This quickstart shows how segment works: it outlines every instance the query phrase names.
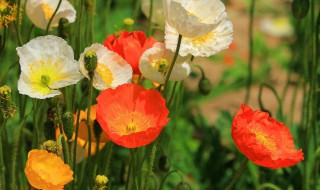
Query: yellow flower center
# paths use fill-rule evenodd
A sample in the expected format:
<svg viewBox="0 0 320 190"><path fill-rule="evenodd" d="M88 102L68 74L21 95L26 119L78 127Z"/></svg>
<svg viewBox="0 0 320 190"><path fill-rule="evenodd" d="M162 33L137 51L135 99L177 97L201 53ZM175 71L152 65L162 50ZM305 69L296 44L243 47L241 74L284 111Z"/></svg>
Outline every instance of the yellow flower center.
<svg viewBox="0 0 320 190"><path fill-rule="evenodd" d="M271 152L274 152L276 149L276 145L275 141L269 138L268 137L265 133L256 129L251 129L250 132L256 135L256 140L264 146L265 148Z"/></svg>
<svg viewBox="0 0 320 190"><path fill-rule="evenodd" d="M169 60L165 59L166 58L162 58L158 60L154 60L151 64L154 69L163 74L166 75L169 69L170 64Z"/></svg>
<svg viewBox="0 0 320 190"><path fill-rule="evenodd" d="M125 111L127 112L120 113L114 120L110 122L110 128L113 132L118 134L122 136L125 135L130 135L130 134L139 132L144 131L150 127L150 122L148 118L147 118L143 115L137 112L133 112Z"/></svg>
<svg viewBox="0 0 320 190"><path fill-rule="evenodd" d="M61 67L59 64L60 60L55 60L55 63L50 60L47 61L41 60L38 62L29 64L28 66L30 71L30 75L29 76L32 83L31 84L34 93L35 92L39 92L44 95L48 94L52 89L51 90L51 85L55 82L59 81L64 77L61 73Z"/></svg>
<svg viewBox="0 0 320 190"><path fill-rule="evenodd" d="M50 5L50 4L45 3L42 5L42 9L44 13L46 20L49 20L52 16L54 12L54 10Z"/></svg>
<svg viewBox="0 0 320 190"><path fill-rule="evenodd" d="M107 86L110 86L112 83L114 79L113 75L109 67L106 66L102 64L98 63L95 72L99 74L104 82L105 82Z"/></svg>
<svg viewBox="0 0 320 190"><path fill-rule="evenodd" d="M214 32L210 32L202 36L196 38L192 38L192 42L195 43L205 43L206 41L215 37L215 33Z"/></svg>

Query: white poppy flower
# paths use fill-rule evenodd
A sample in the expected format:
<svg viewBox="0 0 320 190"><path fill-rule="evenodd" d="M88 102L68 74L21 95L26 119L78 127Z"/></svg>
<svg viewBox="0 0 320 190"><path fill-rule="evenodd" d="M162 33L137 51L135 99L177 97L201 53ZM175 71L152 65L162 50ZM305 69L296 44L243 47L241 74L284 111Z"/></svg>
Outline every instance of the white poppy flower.
<svg viewBox="0 0 320 190"><path fill-rule="evenodd" d="M288 17L282 17L272 18L268 17L262 19L260 25L262 31L271 36L276 37L280 37L278 38L285 37L289 37L293 35L294 33L294 31L293 26L292 26Z"/></svg>
<svg viewBox="0 0 320 190"><path fill-rule="evenodd" d="M77 83L83 77L79 71L79 64L74 59L73 49L68 45L66 41L59 37L49 35L47 36L37 37L21 47L17 47L17 52L20 58L21 74L18 83L18 89L20 94L24 94L33 98L42 99L53 97L62 93L57 89Z"/></svg>
<svg viewBox="0 0 320 190"><path fill-rule="evenodd" d="M97 56L97 66L94 72L93 81L93 86L99 90L103 90L109 88L115 88L120 85L131 82L132 76L132 69L130 65L120 56L114 52L109 50L101 44L93 44L91 47L87 47L81 55L79 60L81 73L87 78L89 79L88 71L85 68L84 58L87 51L91 51L95 52Z"/></svg>
<svg viewBox="0 0 320 190"><path fill-rule="evenodd" d="M219 22L223 19L227 17L224 4L219 0L163 0L164 4L164 10L167 22L181 34L182 36L191 38L203 36L205 34L213 30Z"/></svg>
<svg viewBox="0 0 320 190"><path fill-rule="evenodd" d="M152 22L157 24L164 28L165 25L165 18L163 12L163 5L162 0L153 0L153 7ZM142 0L141 3L141 9L144 15L148 18L149 18L150 8L150 0Z"/></svg>
<svg viewBox="0 0 320 190"><path fill-rule="evenodd" d="M60 0L28 0L26 4L26 13L29 18L33 23L36 26L40 28L45 30L54 12L58 5L59 1ZM50 27L57 27L61 18L65 18L71 23L75 21L76 17L76 11L73 6L72 6L68 0L62 0L61 4L59 8L50 25Z"/></svg>
<svg viewBox="0 0 320 190"><path fill-rule="evenodd" d="M161 84L165 83L166 76L173 58L174 57L174 53L166 48L164 43L158 42L153 45L153 47L145 51L141 56L139 64L139 68L143 76L151 81ZM171 74L169 80L174 81L180 81L184 79L189 75L191 71L191 67L187 61L188 57L179 57L179 55L174 66Z"/></svg>
<svg viewBox="0 0 320 190"><path fill-rule="evenodd" d="M210 32L200 37L195 38L191 38L183 37L181 43L180 49L179 51L179 55L186 56L190 54L196 57L198 56L203 57L208 57L212 55L216 54L222 50L227 49L231 43L233 39L233 26L231 20L225 19L219 23L219 25ZM175 52L176 50L178 38L179 35L177 31L168 24L167 23L165 32L166 48L167 48Z"/></svg>

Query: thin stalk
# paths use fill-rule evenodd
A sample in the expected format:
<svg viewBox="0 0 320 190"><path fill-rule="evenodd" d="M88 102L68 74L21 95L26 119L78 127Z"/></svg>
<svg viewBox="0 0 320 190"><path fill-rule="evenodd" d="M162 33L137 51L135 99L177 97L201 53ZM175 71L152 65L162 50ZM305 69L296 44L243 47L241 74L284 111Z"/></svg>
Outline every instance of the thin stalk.
<svg viewBox="0 0 320 190"><path fill-rule="evenodd" d="M58 11L60 7L62 0L59 0L59 2L54 12L49 21L47 25L45 34L48 35L49 29L52 21L54 17Z"/></svg>
<svg viewBox="0 0 320 190"><path fill-rule="evenodd" d="M130 149L130 161L128 173L127 177L126 186L126 190L130 189L128 188L131 187L132 187L132 184L130 187L131 178L131 175L133 179L133 183L135 183L135 165L134 150L132 149Z"/></svg>
<svg viewBox="0 0 320 190"><path fill-rule="evenodd" d="M183 181L183 177L181 173L177 170L173 170L169 172L165 175L160 184L159 190L163 190L162 189L164 185L166 180L171 174L176 173L180 176L182 183Z"/></svg>
<svg viewBox="0 0 320 190"><path fill-rule="evenodd" d="M92 99L93 87L93 75L90 80L89 89L88 105L87 112L87 116L86 120L88 135L88 155L87 159L88 173L89 175L87 179L88 179L89 183L89 188L91 189L92 186L91 181L92 183L91 176L92 172L91 160L92 160L91 155L91 146L92 142L91 135L90 116L91 110Z"/></svg>
<svg viewBox="0 0 320 190"><path fill-rule="evenodd" d="M166 99L166 94L168 89L167 89L168 87L169 79L174 66L178 56L181 44L182 39L182 35L179 34L176 50L172 61L170 67L166 76L164 87L164 96Z"/></svg>
<svg viewBox="0 0 320 190"><path fill-rule="evenodd" d="M248 69L248 77L246 89L245 103L247 104L250 98L251 91L251 87L253 75L252 73L253 61L254 50L253 45L253 30L254 14L255 4L255 0L251 0L250 8L250 12L249 29L249 52Z"/></svg>
<svg viewBox="0 0 320 190"><path fill-rule="evenodd" d="M19 24L20 26L20 14L21 0L17 0L17 9L16 22L17 20L15 27L16 25L16 30L18 42L19 47L20 46L22 46L23 42L22 44L22 40L21 38Z"/></svg>
<svg viewBox="0 0 320 190"><path fill-rule="evenodd" d="M153 9L153 0L149 0L150 2L149 16L148 23L148 34L147 32L148 36L150 36L152 35L152 23Z"/></svg>
<svg viewBox="0 0 320 190"><path fill-rule="evenodd" d="M6 119L3 123L2 125L1 123L0 130L0 189L6 189L5 172L6 170L3 157L2 140L2 132L4 131L4 127L6 122Z"/></svg>
<svg viewBox="0 0 320 190"><path fill-rule="evenodd" d="M109 151L107 157L107 161L104 171L103 169L104 172L103 173L107 175L109 174L109 168L111 160L111 158L113 151L114 144L112 142L109 148Z"/></svg>
<svg viewBox="0 0 320 190"><path fill-rule="evenodd" d="M32 24L29 30L28 35L27 42L30 40L32 32L35 26L36 25Z"/></svg>
<svg viewBox="0 0 320 190"><path fill-rule="evenodd" d="M4 27L3 32L2 40L0 40L1 44L0 42L0 56L5 47L6 41L7 29L5 28Z"/></svg>
<svg viewBox="0 0 320 190"><path fill-rule="evenodd" d="M168 98L169 101L167 102L167 106L168 108L171 104L175 94L176 89L178 82L175 82L173 88L173 89L171 93L169 100Z"/></svg>
<svg viewBox="0 0 320 190"><path fill-rule="evenodd" d="M157 147L157 142L153 142L151 153L151 154L148 166L147 174L145 179L144 190L148 190L149 188L150 177L152 173L154 161Z"/></svg>
<svg viewBox="0 0 320 190"><path fill-rule="evenodd" d="M226 190L231 190L232 188L241 176L241 175L245 168L249 160L247 159L249 158L245 158L245 159L239 169L234 177L230 183L225 189Z"/></svg>
<svg viewBox="0 0 320 190"><path fill-rule="evenodd" d="M134 13L133 17L134 21L136 21L138 17L140 12L141 0L136 0L135 8L134 9ZM108 0L110 1L112 0Z"/></svg>
<svg viewBox="0 0 320 190"><path fill-rule="evenodd" d="M77 31L76 40L75 55L75 59L78 60L80 56L81 44L81 36L82 24L82 20L83 14L84 4L85 0L81 0L79 15L79 19Z"/></svg>
<svg viewBox="0 0 320 190"><path fill-rule="evenodd" d="M291 102L291 106L289 118L289 126L292 126L293 122L294 115L296 102L298 91L301 85L302 79L302 78L300 75L298 82L299 83L295 86L292 99Z"/></svg>

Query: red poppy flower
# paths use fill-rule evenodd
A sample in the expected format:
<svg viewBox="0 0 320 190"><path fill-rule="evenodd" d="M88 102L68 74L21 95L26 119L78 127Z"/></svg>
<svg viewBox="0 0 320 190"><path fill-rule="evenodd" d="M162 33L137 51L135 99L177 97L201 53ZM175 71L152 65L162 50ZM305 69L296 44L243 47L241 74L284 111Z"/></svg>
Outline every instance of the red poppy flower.
<svg viewBox="0 0 320 190"><path fill-rule="evenodd" d="M232 137L239 150L255 164L266 167L276 169L280 167L287 167L292 166L303 160L304 158L302 150L295 150L293 138L288 128L282 123L270 117L268 113L260 111L254 111L249 107L247 105L243 104L238 111L234 118L232 125Z"/></svg>
<svg viewBox="0 0 320 190"><path fill-rule="evenodd" d="M102 128L108 135L111 141L121 146L128 148L134 148L146 145L155 140L163 128L169 121L168 116L169 112L165 105L165 100L157 90L147 90L140 86L133 84L125 84L119 86L115 89L106 89L97 97L97 120Z"/></svg>
<svg viewBox="0 0 320 190"><path fill-rule="evenodd" d="M124 33L123 31L117 39L114 35L109 35L106 39L104 43L104 44L108 49L117 53L128 62L131 66L133 70L133 74L141 74L141 73L138 66L139 66L139 61L141 56L144 51L152 47L155 42L156 44L157 40L152 37L147 38L143 31L138 31L130 32L124 31Z"/></svg>

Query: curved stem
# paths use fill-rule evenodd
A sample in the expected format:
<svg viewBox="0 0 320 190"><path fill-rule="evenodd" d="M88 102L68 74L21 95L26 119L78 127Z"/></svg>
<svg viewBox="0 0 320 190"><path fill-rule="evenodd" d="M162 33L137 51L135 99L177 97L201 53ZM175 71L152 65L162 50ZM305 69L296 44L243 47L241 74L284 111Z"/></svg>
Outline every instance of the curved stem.
<svg viewBox="0 0 320 190"><path fill-rule="evenodd" d="M173 89L170 96L169 101L167 101L167 106L168 108L171 104L175 94L176 88L178 83L177 80L174 84Z"/></svg>
<svg viewBox="0 0 320 190"><path fill-rule="evenodd" d="M252 73L253 57L254 53L253 42L253 28L254 16L255 0L251 0L250 11L249 29L249 53L248 70L248 77L246 89L245 104L247 104L250 98L251 89L252 79L253 78Z"/></svg>
<svg viewBox="0 0 320 190"><path fill-rule="evenodd" d="M183 182L183 177L181 173L177 170L173 170L169 172L165 175L160 184L159 190L162 190L163 187L167 178L172 174L175 173L179 174L180 177L182 182Z"/></svg>
<svg viewBox="0 0 320 190"><path fill-rule="evenodd" d="M166 93L168 89L167 89L168 87L169 79L175 63L177 59L179 52L182 39L182 35L179 34L176 50L172 61L170 65L170 67L166 76L164 87L164 98L166 98Z"/></svg>
<svg viewBox="0 0 320 190"><path fill-rule="evenodd" d="M249 161L248 158L245 158L245 159L239 169L234 177L230 183L225 189L226 190L231 190L232 188L238 180L240 177L248 162Z"/></svg>
<svg viewBox="0 0 320 190"><path fill-rule="evenodd" d="M16 18L17 16L16 20L17 20L15 27L16 25L16 30L18 42L19 47L20 46L22 45L22 41L21 38L19 24L20 26L20 12L21 0L18 0L17 3L17 13Z"/></svg>
<svg viewBox="0 0 320 190"><path fill-rule="evenodd" d="M48 35L48 32L52 21L54 17L58 11L60 7L62 0L59 0L59 2L55 10L48 23L46 29L46 35Z"/></svg>
<svg viewBox="0 0 320 190"><path fill-rule="evenodd" d="M27 41L29 41L31 37L31 34L35 26L36 25L32 24L29 30L28 35Z"/></svg>

